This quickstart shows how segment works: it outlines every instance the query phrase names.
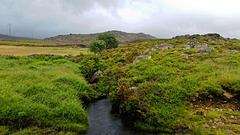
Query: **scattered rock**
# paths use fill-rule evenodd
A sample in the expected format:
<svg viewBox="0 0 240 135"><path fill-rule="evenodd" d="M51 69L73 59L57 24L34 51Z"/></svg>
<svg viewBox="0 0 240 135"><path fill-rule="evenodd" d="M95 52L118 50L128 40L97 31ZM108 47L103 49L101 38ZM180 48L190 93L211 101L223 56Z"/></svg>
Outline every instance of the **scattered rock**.
<svg viewBox="0 0 240 135"><path fill-rule="evenodd" d="M223 94L226 98L231 99L233 97L234 97L231 93L227 92L223 92L225 93Z"/></svg>
<svg viewBox="0 0 240 135"><path fill-rule="evenodd" d="M209 33L205 35L209 36L213 38L217 38L220 37L220 34L216 33Z"/></svg>
<svg viewBox="0 0 240 135"><path fill-rule="evenodd" d="M184 48L182 49L186 50L191 48L191 46L189 45L184 45Z"/></svg>
<svg viewBox="0 0 240 135"><path fill-rule="evenodd" d="M59 55L49 54L31 54L33 55L28 55L25 57L33 58L31 57L39 56L42 55L40 56L45 56L52 57L57 56ZM66 56L66 55L65 54L65 56Z"/></svg>
<svg viewBox="0 0 240 135"><path fill-rule="evenodd" d="M185 39L183 38L190 39L209 39L209 37L213 39L216 39L222 36L218 35L220 34L214 33L207 33L209 34L202 35L196 34L192 35L186 34L188 35L182 35L173 37L172 39Z"/></svg>
<svg viewBox="0 0 240 135"><path fill-rule="evenodd" d="M155 48L152 48L149 53L149 55L153 52L157 51L156 50Z"/></svg>
<svg viewBox="0 0 240 135"><path fill-rule="evenodd" d="M187 45L190 45L191 48L205 48L209 46L205 43L195 42L186 42Z"/></svg>
<svg viewBox="0 0 240 135"><path fill-rule="evenodd" d="M220 120L216 118L215 119L214 117L214 121L217 122Z"/></svg>
<svg viewBox="0 0 240 135"><path fill-rule="evenodd" d="M180 54L180 56L182 56L184 58L188 59L188 55L186 54Z"/></svg>
<svg viewBox="0 0 240 135"><path fill-rule="evenodd" d="M155 45L154 49L155 48L160 50L164 50L162 51L167 50L170 48L175 48L177 46L165 43L159 45Z"/></svg>
<svg viewBox="0 0 240 135"><path fill-rule="evenodd" d="M211 39L206 39L206 41L211 42L217 42L215 40Z"/></svg>
<svg viewBox="0 0 240 135"><path fill-rule="evenodd" d="M204 47L199 49L195 52L208 53L213 50L215 50L214 47Z"/></svg>
<svg viewBox="0 0 240 135"><path fill-rule="evenodd" d="M116 56L118 53L119 52L115 53L114 52L113 56Z"/></svg>
<svg viewBox="0 0 240 135"><path fill-rule="evenodd" d="M147 55L142 55L144 56L137 56L133 62L133 64L135 64L141 61L142 60L147 59L151 59L151 56Z"/></svg>
<svg viewBox="0 0 240 135"><path fill-rule="evenodd" d="M73 58L73 56L65 55L64 57L68 59L69 58Z"/></svg>
<svg viewBox="0 0 240 135"><path fill-rule="evenodd" d="M184 55L183 58L188 59L188 55Z"/></svg>
<svg viewBox="0 0 240 135"><path fill-rule="evenodd" d="M92 83L94 84L90 84L91 87L96 87L97 83Z"/></svg>
<svg viewBox="0 0 240 135"><path fill-rule="evenodd" d="M190 37L190 35L188 34L186 35L181 35L173 37L172 39L181 39Z"/></svg>
<svg viewBox="0 0 240 135"><path fill-rule="evenodd" d="M128 89L134 92L137 92L138 88L139 87L131 87Z"/></svg>
<svg viewBox="0 0 240 135"><path fill-rule="evenodd" d="M147 49L141 54L145 54L150 51L148 50L150 49Z"/></svg>
<svg viewBox="0 0 240 135"><path fill-rule="evenodd" d="M225 40L223 39L216 39L217 42L225 42Z"/></svg>
<svg viewBox="0 0 240 135"><path fill-rule="evenodd" d="M209 128L209 126L206 122L203 126L205 128Z"/></svg>
<svg viewBox="0 0 240 135"><path fill-rule="evenodd" d="M94 82L97 78L99 76L103 73L102 71L98 70L98 71L94 73L94 74L90 80L90 82Z"/></svg>
<svg viewBox="0 0 240 135"><path fill-rule="evenodd" d="M233 54L238 53L238 51L234 50L225 50L227 51L223 51L222 53Z"/></svg>

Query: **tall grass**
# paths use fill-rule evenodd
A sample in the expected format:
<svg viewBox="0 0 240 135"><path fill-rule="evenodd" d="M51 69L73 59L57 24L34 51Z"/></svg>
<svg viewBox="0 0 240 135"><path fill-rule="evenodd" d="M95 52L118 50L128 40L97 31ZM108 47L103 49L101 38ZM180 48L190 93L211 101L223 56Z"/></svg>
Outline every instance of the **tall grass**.
<svg viewBox="0 0 240 135"><path fill-rule="evenodd" d="M12 57L0 57L0 123L8 126L13 130L20 129L33 126L37 126L41 128L50 127L56 130L83 132L87 130L89 123L86 113L82 105L81 99L87 102L98 95L90 89L84 78L82 78L79 72L79 65L63 59L50 59L47 61L36 59Z"/></svg>

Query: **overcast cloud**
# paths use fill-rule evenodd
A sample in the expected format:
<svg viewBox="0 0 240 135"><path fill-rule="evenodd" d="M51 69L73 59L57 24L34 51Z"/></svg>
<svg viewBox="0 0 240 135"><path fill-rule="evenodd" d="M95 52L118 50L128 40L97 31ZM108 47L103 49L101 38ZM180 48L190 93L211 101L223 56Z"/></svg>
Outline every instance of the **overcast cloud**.
<svg viewBox="0 0 240 135"><path fill-rule="evenodd" d="M33 32L34 38L42 38L72 33L77 34L93 33L102 32L110 30L119 30L127 32L142 32L150 34L157 37L163 38L172 37L181 34L201 34L213 32L220 33L223 37L240 38L240 0L155 0L77 0L0 0L0 34L8 34L9 23L11 26L13 36L18 36L31 37Z"/></svg>

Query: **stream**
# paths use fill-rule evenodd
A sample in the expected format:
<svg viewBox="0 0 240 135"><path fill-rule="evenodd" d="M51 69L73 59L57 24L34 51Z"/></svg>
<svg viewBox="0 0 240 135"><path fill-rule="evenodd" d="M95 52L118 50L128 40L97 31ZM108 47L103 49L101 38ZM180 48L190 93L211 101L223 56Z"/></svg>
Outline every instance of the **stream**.
<svg viewBox="0 0 240 135"><path fill-rule="evenodd" d="M88 132L85 134L88 135L144 135L142 134L146 135L146 133L143 133L137 132L131 129L131 126L129 126L129 123L123 122L121 118L113 115L111 112L112 105L109 101L108 99L102 99L98 101L89 105L87 109L87 114L89 118L90 122L90 126Z"/></svg>

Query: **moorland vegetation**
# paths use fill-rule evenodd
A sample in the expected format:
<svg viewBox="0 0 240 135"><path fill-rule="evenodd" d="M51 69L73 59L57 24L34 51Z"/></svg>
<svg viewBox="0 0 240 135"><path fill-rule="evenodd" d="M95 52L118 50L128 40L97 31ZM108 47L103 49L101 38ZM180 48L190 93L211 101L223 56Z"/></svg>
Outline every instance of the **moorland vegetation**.
<svg viewBox="0 0 240 135"><path fill-rule="evenodd" d="M165 40L124 45L117 48L103 50L99 55L81 55L69 58L58 56L51 57L43 55L34 56L33 58L8 56L0 57L0 129L0 133L12 133L23 134L29 132L46 133L44 134L75 132L81 133L87 130L89 122L82 104L95 100L102 93L108 94L113 105L113 111L117 113L131 121L136 129L143 131L160 133L205 134L240 134L240 107L239 102L240 98L240 41L236 39L227 39L222 37L218 34L207 34L205 35L194 35L178 36L170 40ZM91 80L92 76L99 71L103 71L92 84L88 84L86 80Z"/></svg>
<svg viewBox="0 0 240 135"><path fill-rule="evenodd" d="M135 127L144 131L159 132L176 132L182 129L187 133L204 134L234 134L240 132L239 118L240 116L239 110L240 84L240 40L235 40L226 39L217 34L207 34L205 35L190 35L174 38L168 41L157 41L149 43L145 42L136 44L131 44L108 50L103 51L101 55L86 57L80 60L82 73L88 80L96 71L100 70L104 73L98 79L96 86L96 90L108 93L113 104L113 110L132 120Z"/></svg>

